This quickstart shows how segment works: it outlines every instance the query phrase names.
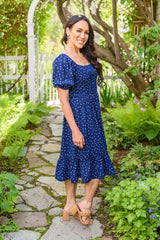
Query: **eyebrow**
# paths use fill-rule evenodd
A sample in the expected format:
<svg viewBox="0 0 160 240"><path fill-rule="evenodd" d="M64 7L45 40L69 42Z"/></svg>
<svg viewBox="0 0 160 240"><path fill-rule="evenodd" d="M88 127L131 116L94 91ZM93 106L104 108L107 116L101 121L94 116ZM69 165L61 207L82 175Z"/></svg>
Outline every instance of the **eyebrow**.
<svg viewBox="0 0 160 240"><path fill-rule="evenodd" d="M77 29L82 30L84 29L77 27ZM88 30L84 30L88 32L89 32L89 28Z"/></svg>

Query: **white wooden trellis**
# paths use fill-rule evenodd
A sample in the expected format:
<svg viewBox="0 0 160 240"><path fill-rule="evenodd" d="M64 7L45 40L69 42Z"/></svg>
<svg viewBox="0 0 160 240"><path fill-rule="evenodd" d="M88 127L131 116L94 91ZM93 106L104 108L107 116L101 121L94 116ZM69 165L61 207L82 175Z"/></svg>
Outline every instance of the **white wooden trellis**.
<svg viewBox="0 0 160 240"><path fill-rule="evenodd" d="M41 53L40 56L40 77L39 79L38 68L39 57L38 50L38 34L34 34L34 22L33 22L35 10L39 2L39 0L33 0L30 6L28 14L27 27L28 49L28 68L29 90L29 98L31 102L36 102L40 100L42 103L45 99L49 104L54 104L58 105L59 103L58 97L57 90L53 88L52 81L51 67L48 68L48 61L53 61L55 57L48 57L43 55L45 54ZM46 65L45 67L45 63L46 61Z"/></svg>
<svg viewBox="0 0 160 240"><path fill-rule="evenodd" d="M58 94L56 88L53 88L52 81L52 63L55 58L54 56L45 56L43 52L41 52L40 57L40 101L43 102L47 100L48 104L49 105L53 104L58 105L60 104L60 102L58 98Z"/></svg>
<svg viewBox="0 0 160 240"><path fill-rule="evenodd" d="M60 103L58 98L58 94L56 88L53 88L52 79L52 63L55 58L55 56L45 56L43 52L41 52L37 62L36 64L38 65L37 70L35 77L37 78L36 81L37 88L36 99L37 102L47 102L48 105L59 105ZM23 70L24 69L18 69L19 62L23 63L22 62L27 60L27 56L18 56L16 50L16 55L14 56L0 56L0 59L1 65L3 69L0 68L0 94L2 94L8 90L20 76L20 75ZM25 91L26 84L28 81L28 74L21 76L20 82L17 82L14 88L12 88L11 92L13 92L18 93L24 95L26 92L26 94L30 94L30 92L29 87ZM5 87L1 86L5 83Z"/></svg>
<svg viewBox="0 0 160 240"><path fill-rule="evenodd" d="M18 53L16 49L16 55L14 56L7 56L7 54L4 56L0 56L1 67L0 70L0 94L4 94L3 93L8 91L8 90L20 76L21 72L24 69L19 69L19 62L23 63L24 62L26 61L27 57L28 56L18 56ZM28 77L28 75L23 75L20 80L20 81L16 83L15 87L11 89L11 93L12 92L20 93L24 95L25 91L25 79L29 78ZM22 90L20 90L20 89L20 84L22 88ZM4 85L6 86L3 86Z"/></svg>
<svg viewBox="0 0 160 240"><path fill-rule="evenodd" d="M28 48L28 70L29 88L29 97L30 101L35 102L38 100L38 83L37 85L38 79L37 75L38 63L37 65L38 59L38 40L34 33L34 24L33 22L34 14L36 7L39 2L39 0L33 0L30 6L28 14L27 27Z"/></svg>

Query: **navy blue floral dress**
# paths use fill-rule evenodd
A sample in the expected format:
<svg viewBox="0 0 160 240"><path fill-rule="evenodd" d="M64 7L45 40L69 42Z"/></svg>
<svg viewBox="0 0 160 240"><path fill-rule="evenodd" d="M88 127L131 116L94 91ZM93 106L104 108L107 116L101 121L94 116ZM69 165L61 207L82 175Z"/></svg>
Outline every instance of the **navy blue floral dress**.
<svg viewBox="0 0 160 240"><path fill-rule="evenodd" d="M93 179L104 179L104 175L114 175L115 171L107 151L107 148L104 131L102 123L98 92L97 91L97 71L91 64L83 66L75 63L70 57L65 54L60 54L53 63L53 86L62 88L63 89L69 89L69 101L76 123L83 135L85 140L85 144L83 150L75 146L72 140L72 132L65 117L64 116L63 125L61 151L57 164L55 178L60 181L64 181L70 178L72 183L78 183L78 178L82 178L82 182L86 183Z"/></svg>

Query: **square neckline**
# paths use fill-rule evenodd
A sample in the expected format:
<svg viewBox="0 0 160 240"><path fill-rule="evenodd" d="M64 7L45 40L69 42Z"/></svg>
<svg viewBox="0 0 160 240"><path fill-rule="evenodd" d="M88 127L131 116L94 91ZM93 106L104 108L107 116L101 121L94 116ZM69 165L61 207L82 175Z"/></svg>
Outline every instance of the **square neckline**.
<svg viewBox="0 0 160 240"><path fill-rule="evenodd" d="M64 53L61 53L61 55L65 55L66 56L73 61L76 65L84 67L86 66L90 66L92 64L90 63L86 65L82 65L78 64L68 55Z"/></svg>

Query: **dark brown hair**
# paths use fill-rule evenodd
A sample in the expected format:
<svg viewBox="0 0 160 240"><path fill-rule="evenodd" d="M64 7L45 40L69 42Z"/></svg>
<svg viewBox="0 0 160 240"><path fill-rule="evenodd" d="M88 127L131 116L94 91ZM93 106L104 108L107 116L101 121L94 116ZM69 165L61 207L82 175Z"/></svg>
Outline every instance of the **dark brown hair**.
<svg viewBox="0 0 160 240"><path fill-rule="evenodd" d="M97 71L98 73L98 80L97 82L99 86L103 81L102 66L97 60L97 56L95 51L94 42L94 33L91 25L87 17L83 15L73 15L67 22L65 26L64 33L64 35L61 41L61 42L64 46L67 42L67 37L66 30L67 26L70 30L71 29L73 25L79 21L83 20L87 22L89 27L89 37L85 45L80 50L86 58L93 66Z"/></svg>

